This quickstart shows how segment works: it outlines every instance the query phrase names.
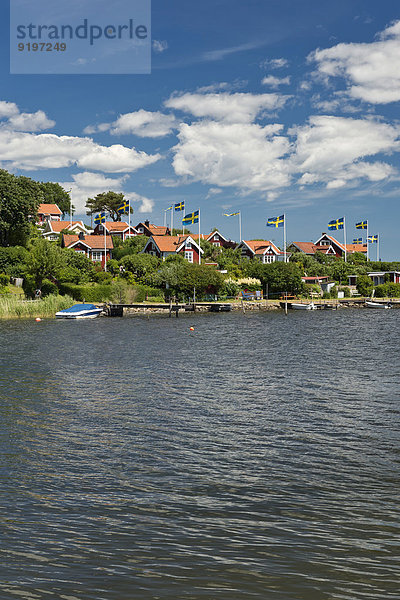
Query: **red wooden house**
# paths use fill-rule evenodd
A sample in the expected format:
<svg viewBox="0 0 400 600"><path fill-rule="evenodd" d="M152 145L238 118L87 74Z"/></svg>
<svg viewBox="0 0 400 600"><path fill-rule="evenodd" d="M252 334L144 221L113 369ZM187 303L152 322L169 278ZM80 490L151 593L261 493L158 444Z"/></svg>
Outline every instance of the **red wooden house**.
<svg viewBox="0 0 400 600"><path fill-rule="evenodd" d="M192 235L185 235L183 236L151 236L144 249L143 250L144 253L148 253L164 260L169 256L177 254L181 254L189 263L199 263L199 257L203 252Z"/></svg>
<svg viewBox="0 0 400 600"><path fill-rule="evenodd" d="M112 236L88 235L81 233L78 235L63 234L61 246L65 248L70 248L79 253L85 254L89 258L95 263L99 263L104 269L105 263L105 256L107 261L112 257L113 242L112 241Z"/></svg>
<svg viewBox="0 0 400 600"><path fill-rule="evenodd" d="M132 226L129 227L128 223L120 221L110 221L96 226L93 232L94 235L104 235L104 226L106 230L106 235L110 235L113 237L117 237L123 240L139 235L138 231Z"/></svg>
<svg viewBox="0 0 400 600"><path fill-rule="evenodd" d="M269 264L278 261L284 261L284 252L279 249L273 242L266 240L250 240L248 241L241 241L236 247L240 249L242 258L254 259L258 259L265 264ZM287 254L287 258L291 255Z"/></svg>
<svg viewBox="0 0 400 600"><path fill-rule="evenodd" d="M55 204L49 204L43 203L39 205L37 214L38 216L38 224L43 224L50 220L54 220L58 221L61 220L62 212L59 207Z"/></svg>

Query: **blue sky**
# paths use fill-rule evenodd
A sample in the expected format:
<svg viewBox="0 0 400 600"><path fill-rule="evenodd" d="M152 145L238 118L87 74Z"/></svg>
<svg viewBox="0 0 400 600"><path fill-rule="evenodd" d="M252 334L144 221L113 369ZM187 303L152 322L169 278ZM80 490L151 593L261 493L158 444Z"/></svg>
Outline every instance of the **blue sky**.
<svg viewBox="0 0 400 600"><path fill-rule="evenodd" d="M370 233L380 233L382 260L399 259L399 188L400 14L395 0L339 0L332 2L317 0L204 0L200 2L152 0L152 72L148 75L9 75L9 14L4 2L1 6L0 101L0 152L2 168L45 181L58 181L71 192L78 214L83 216L86 199L110 188L130 196L137 221L147 218L162 225L165 210L171 203L186 200L187 211L200 208L203 233L216 226L228 237L238 238L237 219L223 217L221 213L242 211L243 239L266 238L281 243L281 232L265 228L266 218L286 213L288 241L316 241L331 219L346 216L348 242L361 234L353 228L356 221L369 219Z"/></svg>

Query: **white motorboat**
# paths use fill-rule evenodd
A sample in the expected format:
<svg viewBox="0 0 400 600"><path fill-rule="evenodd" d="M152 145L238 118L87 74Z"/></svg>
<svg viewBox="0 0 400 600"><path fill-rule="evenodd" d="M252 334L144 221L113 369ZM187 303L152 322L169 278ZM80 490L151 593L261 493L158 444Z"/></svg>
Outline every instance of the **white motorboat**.
<svg viewBox="0 0 400 600"><path fill-rule="evenodd" d="M93 304L89 304L84 303L80 304L77 304L69 308L60 311L55 314L56 318L71 319L91 319L95 318L99 316L103 309L98 307Z"/></svg>
<svg viewBox="0 0 400 600"><path fill-rule="evenodd" d="M291 306L291 308L295 310L313 310L317 308L313 302L307 303L293 303L292 301Z"/></svg>
<svg viewBox="0 0 400 600"><path fill-rule="evenodd" d="M365 306L368 308L379 309L387 309L392 308L392 305L390 303L386 302L387 303L371 301L366 300L365 302Z"/></svg>

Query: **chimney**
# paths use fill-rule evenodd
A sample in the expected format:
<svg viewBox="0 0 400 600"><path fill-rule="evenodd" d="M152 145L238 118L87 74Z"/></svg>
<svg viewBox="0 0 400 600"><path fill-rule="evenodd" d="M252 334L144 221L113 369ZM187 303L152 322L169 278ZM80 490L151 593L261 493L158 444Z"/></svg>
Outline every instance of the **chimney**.
<svg viewBox="0 0 400 600"><path fill-rule="evenodd" d="M144 223L146 227L149 227L150 223L149 220L145 220Z"/></svg>
<svg viewBox="0 0 400 600"><path fill-rule="evenodd" d="M81 240L84 240L85 238L85 236L83 232L81 232L78 234L78 238Z"/></svg>

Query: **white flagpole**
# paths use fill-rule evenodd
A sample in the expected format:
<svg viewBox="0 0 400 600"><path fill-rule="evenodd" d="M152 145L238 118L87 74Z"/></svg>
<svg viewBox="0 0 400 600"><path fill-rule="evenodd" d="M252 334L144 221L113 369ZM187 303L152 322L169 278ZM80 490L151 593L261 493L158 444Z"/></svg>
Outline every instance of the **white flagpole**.
<svg viewBox="0 0 400 600"><path fill-rule="evenodd" d="M367 239L367 262L369 259L369 252L368 237L368 219L367 222L367 227L366 231Z"/></svg>
<svg viewBox="0 0 400 600"><path fill-rule="evenodd" d="M346 230L345 217L343 217L344 240L345 258L345 262L347 262L347 255L346 238Z"/></svg>
<svg viewBox="0 0 400 600"><path fill-rule="evenodd" d="M380 239L380 235L378 232L377 237L377 262L379 262L379 247Z"/></svg>
<svg viewBox="0 0 400 600"><path fill-rule="evenodd" d="M166 227L166 212L167 212L165 208L164 210L164 227Z"/></svg>
<svg viewBox="0 0 400 600"><path fill-rule="evenodd" d="M171 216L171 237L173 234L173 215L175 208L174 209L174 204L172 204L171 213L172 213Z"/></svg>
<svg viewBox="0 0 400 600"><path fill-rule="evenodd" d="M201 264L201 252L200 235L200 208L198 212L198 216L199 236L199 264Z"/></svg>
<svg viewBox="0 0 400 600"><path fill-rule="evenodd" d="M240 240L239 238L239 243L241 243L242 239L242 228L241 215L241 211L239 211L239 236Z"/></svg>
<svg viewBox="0 0 400 600"><path fill-rule="evenodd" d="M130 208L131 210L130 203L130 198L128 201L128 236L130 239L131 235L130 229L131 227L131 215Z"/></svg>
<svg viewBox="0 0 400 600"><path fill-rule="evenodd" d="M286 253L286 216L285 214L283 215L284 219L284 262L286 263L287 256Z"/></svg>
<svg viewBox="0 0 400 600"><path fill-rule="evenodd" d="M106 242L106 232L105 221L103 222L104 238L104 270L106 273L107 269L107 261Z"/></svg>

